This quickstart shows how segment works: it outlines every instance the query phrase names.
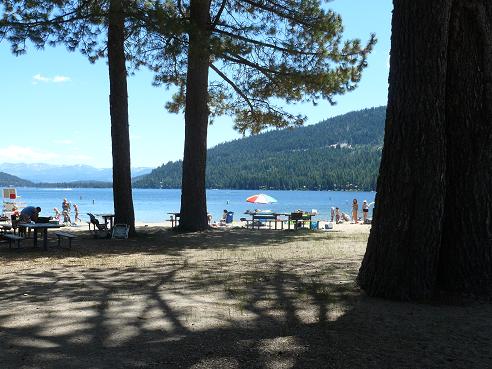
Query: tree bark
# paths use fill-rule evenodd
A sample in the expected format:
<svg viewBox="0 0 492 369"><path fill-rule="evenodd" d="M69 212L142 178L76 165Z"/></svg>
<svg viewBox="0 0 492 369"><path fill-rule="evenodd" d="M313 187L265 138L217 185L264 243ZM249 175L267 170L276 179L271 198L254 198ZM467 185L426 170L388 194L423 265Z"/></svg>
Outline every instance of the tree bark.
<svg viewBox="0 0 492 369"><path fill-rule="evenodd" d="M446 197L439 274L439 287L444 290L461 293L485 294L491 291L492 277L492 35L492 6L489 1L467 0L454 1L450 25L447 74L446 115L446 150L447 154Z"/></svg>
<svg viewBox="0 0 492 369"><path fill-rule="evenodd" d="M492 159L491 98L492 94L491 7L485 0L464 0L416 1L394 0L390 84L384 146L377 188L376 205L372 227L366 252L359 272L358 283L369 295L399 299L429 299L441 290L483 293L490 288L492 272L491 254L492 246L492 173L490 166Z"/></svg>
<svg viewBox="0 0 492 369"><path fill-rule="evenodd" d="M111 126L113 169L113 192L115 219L115 223L122 223L130 226L129 235L133 236L135 232L135 221L132 194L129 127L128 112L127 77L126 62L124 47L125 31L124 24L125 18L122 0L110 0L108 34L108 55L110 90L110 104Z"/></svg>
<svg viewBox="0 0 492 369"><path fill-rule="evenodd" d="M415 1L395 0L392 24L392 44L390 64L389 92L384 145L377 187L376 204L372 226L366 253L359 274L359 283L370 295L401 299L417 299L429 297L433 293L437 271L441 229L441 221L444 205L444 179L442 175L445 169L444 152L445 148L444 134L445 93L447 30L443 25L448 23L450 5L448 0L436 1L419 0Z"/></svg>
<svg viewBox="0 0 492 369"><path fill-rule="evenodd" d="M187 73L185 119L185 138L183 163L180 229L184 231L200 231L208 228L207 213L205 179L207 148L207 134L209 113L208 104L208 78L210 55L209 51L210 35L209 0L190 0L190 17L191 29L189 35L188 66Z"/></svg>

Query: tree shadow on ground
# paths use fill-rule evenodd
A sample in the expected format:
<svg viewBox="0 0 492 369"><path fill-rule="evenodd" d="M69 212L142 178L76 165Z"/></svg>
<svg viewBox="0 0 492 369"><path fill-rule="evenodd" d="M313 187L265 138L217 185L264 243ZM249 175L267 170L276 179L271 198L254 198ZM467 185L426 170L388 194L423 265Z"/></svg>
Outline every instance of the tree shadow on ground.
<svg viewBox="0 0 492 369"><path fill-rule="evenodd" d="M127 239L113 239L95 238L93 233L86 231L77 231L77 239L73 240L71 249L56 247L57 243L56 239L51 238L47 252L41 247L32 248L32 240L28 239L24 240L20 249L15 247L8 249L8 243L0 244L0 260L29 260L49 257L58 258L97 255L129 255L139 253L173 255L178 256L185 250L210 249L220 249L235 250L246 247L253 247L257 248L294 243L309 241L315 242L328 240L333 237L340 237L340 234L323 232L314 232L306 230L293 231L269 230L250 230L242 228L222 229L214 229L202 232L186 233L178 233L168 229L155 227L148 227L139 231L138 237ZM353 239L353 235L346 238ZM364 242L366 236L362 235Z"/></svg>
<svg viewBox="0 0 492 369"><path fill-rule="evenodd" d="M433 306L390 302L363 297L354 282L358 267L351 261L330 263L325 259L304 262L271 260L260 264L255 260L244 260L240 268L231 260L195 260L164 255L144 267L137 266L105 267L97 264L92 267L58 265L44 270L32 262L25 271L4 269L0 282L0 360L2 368L112 368L135 367L176 368L251 368L409 367L488 367L492 362L492 308L490 304L469 303L462 306Z"/></svg>

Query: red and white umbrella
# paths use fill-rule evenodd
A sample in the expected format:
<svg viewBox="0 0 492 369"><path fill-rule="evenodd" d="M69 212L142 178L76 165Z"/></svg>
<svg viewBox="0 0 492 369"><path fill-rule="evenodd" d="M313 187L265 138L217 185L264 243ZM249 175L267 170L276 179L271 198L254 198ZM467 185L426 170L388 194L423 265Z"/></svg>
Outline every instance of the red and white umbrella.
<svg viewBox="0 0 492 369"><path fill-rule="evenodd" d="M251 196L246 199L246 201L252 203L265 204L274 203L278 201L274 198L268 195L264 194L256 194L252 196Z"/></svg>

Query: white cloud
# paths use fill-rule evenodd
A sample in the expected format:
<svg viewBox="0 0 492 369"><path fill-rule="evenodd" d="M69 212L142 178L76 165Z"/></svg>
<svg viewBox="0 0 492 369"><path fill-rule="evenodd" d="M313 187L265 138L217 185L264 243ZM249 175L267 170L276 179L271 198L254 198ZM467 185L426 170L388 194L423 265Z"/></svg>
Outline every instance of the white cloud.
<svg viewBox="0 0 492 369"><path fill-rule="evenodd" d="M34 76L33 75L33 79L36 81L41 82L49 82L50 79L41 75L42 74L38 74Z"/></svg>
<svg viewBox="0 0 492 369"><path fill-rule="evenodd" d="M56 76L53 78L53 82L56 83L60 83L67 82L71 81L71 78L66 76Z"/></svg>
<svg viewBox="0 0 492 369"><path fill-rule="evenodd" d="M26 162L31 163L36 162L51 161L57 159L59 156L59 154L35 149L30 147L26 147L14 145L11 145L6 147L0 148L0 156L4 162Z"/></svg>
<svg viewBox="0 0 492 369"><path fill-rule="evenodd" d="M10 146L0 148L0 156L3 162L22 163L36 163L59 164L64 164L68 165L77 164L87 164L91 165L94 160L94 158L88 155L76 153L71 150L56 152L50 152L30 147L14 145L8 145Z"/></svg>
<svg viewBox="0 0 492 369"><path fill-rule="evenodd" d="M44 76L40 74L37 74L33 76L33 83L36 84L40 82L47 83L63 83L71 81L71 78L66 76L56 75L58 76L50 77Z"/></svg>

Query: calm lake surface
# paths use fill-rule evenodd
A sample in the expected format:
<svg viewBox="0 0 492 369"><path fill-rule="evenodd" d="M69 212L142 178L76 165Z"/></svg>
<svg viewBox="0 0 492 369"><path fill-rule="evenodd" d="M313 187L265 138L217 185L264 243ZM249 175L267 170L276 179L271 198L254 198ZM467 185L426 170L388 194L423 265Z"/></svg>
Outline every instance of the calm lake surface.
<svg viewBox="0 0 492 369"><path fill-rule="evenodd" d="M352 199L357 198L360 212L363 199L369 202L374 202L375 192L304 191L267 191L235 190L207 190L207 197L208 211L213 215L214 219L220 218L224 209L235 212L234 219L239 220L247 209L255 209L270 210L278 212L290 212L299 209L306 211L317 209L320 215L320 219L328 219L331 207L338 207L350 215ZM55 189L23 188L17 187L17 194L21 197L17 200L27 205L41 206L43 216L53 215L53 207L61 209L61 204L64 198L79 205L81 219L88 220L86 212L97 213L113 213L113 206L112 189L94 189L90 188L78 189ZM169 218L166 212L179 212L181 191L177 189L133 189L133 195L136 221L145 222L161 222ZM279 202L271 204L251 204L244 201L247 197L260 192L273 196Z"/></svg>

